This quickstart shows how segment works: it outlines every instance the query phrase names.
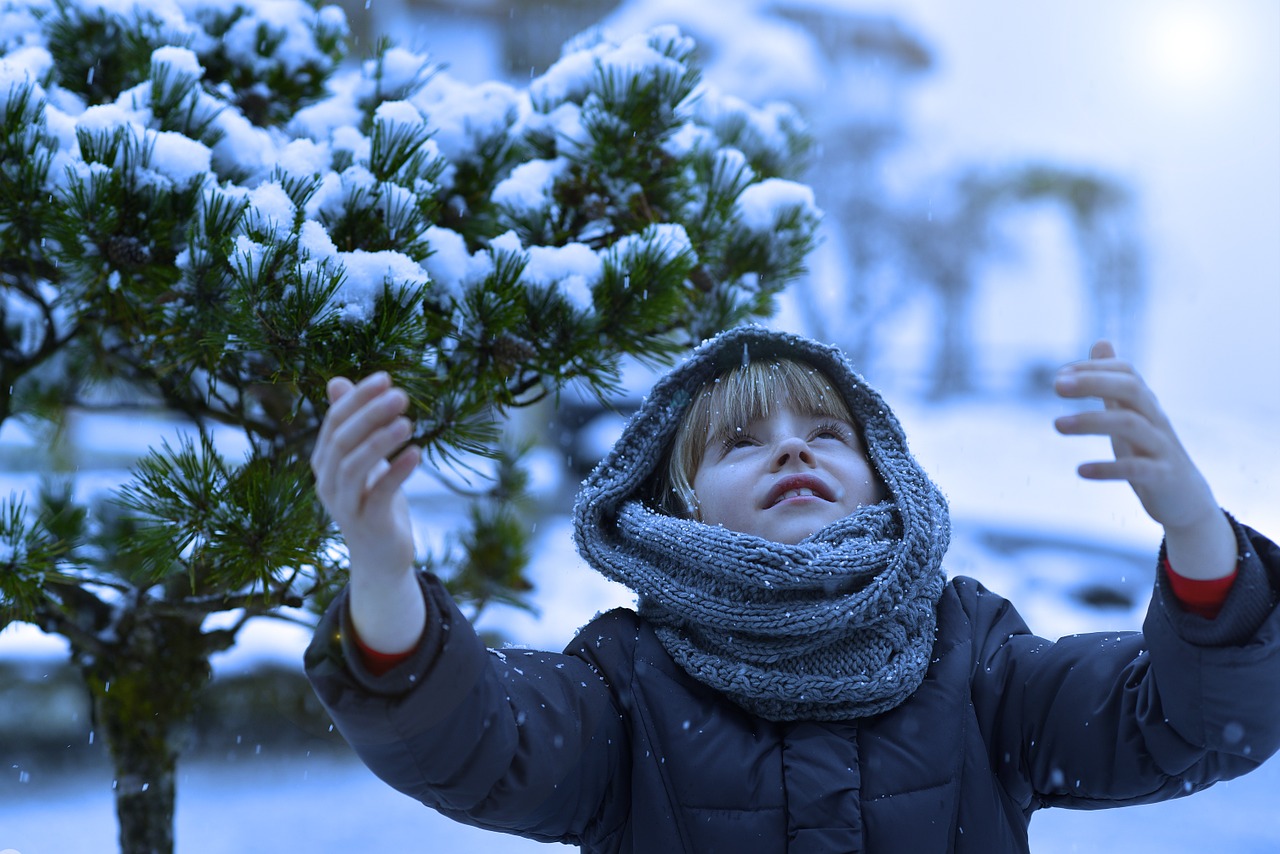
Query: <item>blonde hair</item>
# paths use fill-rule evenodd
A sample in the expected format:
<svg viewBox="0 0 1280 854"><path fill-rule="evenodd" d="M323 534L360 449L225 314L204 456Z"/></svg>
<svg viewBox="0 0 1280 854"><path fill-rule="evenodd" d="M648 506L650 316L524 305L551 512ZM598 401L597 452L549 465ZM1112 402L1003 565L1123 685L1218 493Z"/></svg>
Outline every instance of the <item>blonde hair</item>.
<svg viewBox="0 0 1280 854"><path fill-rule="evenodd" d="M842 420L860 429L844 399L822 372L808 364L788 359L767 359L736 366L706 382L696 391L677 428L656 495L658 508L672 516L699 519L699 507L692 483L709 443L757 420L767 419L776 408L785 406L804 416L827 417Z"/></svg>

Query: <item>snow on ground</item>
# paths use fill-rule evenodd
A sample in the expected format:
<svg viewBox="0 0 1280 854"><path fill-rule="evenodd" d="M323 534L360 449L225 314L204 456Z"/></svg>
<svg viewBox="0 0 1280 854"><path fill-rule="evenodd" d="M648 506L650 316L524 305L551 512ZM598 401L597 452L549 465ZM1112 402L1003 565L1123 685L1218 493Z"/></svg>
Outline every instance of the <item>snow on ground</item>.
<svg viewBox="0 0 1280 854"><path fill-rule="evenodd" d="M329 854L376 852L438 852L450 854L510 854L577 850L481 831L451 822L382 784L357 762L326 757L263 757L233 765L205 762L184 765L179 775L176 832L178 854L269 854L290 850ZM1032 851L1036 854L1197 854L1208 851L1242 854L1271 854L1280 849L1280 815L1274 808L1274 793L1280 786L1280 763L1272 762L1246 778L1222 784L1188 799L1148 806L1088 813L1054 810L1039 813L1032 821ZM110 854L116 830L107 772L88 776L45 779L34 773L22 792L0 801L0 846L25 854Z"/></svg>

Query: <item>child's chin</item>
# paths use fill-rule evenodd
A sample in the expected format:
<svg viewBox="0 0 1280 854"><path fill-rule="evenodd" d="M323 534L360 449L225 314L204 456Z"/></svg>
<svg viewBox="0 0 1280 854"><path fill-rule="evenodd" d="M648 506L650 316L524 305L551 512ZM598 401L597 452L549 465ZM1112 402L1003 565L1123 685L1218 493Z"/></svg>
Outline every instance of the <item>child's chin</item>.
<svg viewBox="0 0 1280 854"><path fill-rule="evenodd" d="M759 535L766 539L783 544L793 545L799 543L836 519L822 519L812 518L802 520L798 519L790 520L784 524L770 526L770 530Z"/></svg>

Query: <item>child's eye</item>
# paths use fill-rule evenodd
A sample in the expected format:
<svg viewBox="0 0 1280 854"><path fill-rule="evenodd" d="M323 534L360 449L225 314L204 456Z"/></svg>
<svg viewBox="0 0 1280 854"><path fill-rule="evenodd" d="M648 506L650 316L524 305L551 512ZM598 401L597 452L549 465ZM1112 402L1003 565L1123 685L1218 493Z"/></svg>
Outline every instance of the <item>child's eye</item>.
<svg viewBox="0 0 1280 854"><path fill-rule="evenodd" d="M848 431L843 425L833 422L820 424L812 433L812 438L826 438L844 441L848 439Z"/></svg>
<svg viewBox="0 0 1280 854"><path fill-rule="evenodd" d="M721 440L721 445L724 453L738 448L748 447L757 443L754 437L740 428L727 434Z"/></svg>

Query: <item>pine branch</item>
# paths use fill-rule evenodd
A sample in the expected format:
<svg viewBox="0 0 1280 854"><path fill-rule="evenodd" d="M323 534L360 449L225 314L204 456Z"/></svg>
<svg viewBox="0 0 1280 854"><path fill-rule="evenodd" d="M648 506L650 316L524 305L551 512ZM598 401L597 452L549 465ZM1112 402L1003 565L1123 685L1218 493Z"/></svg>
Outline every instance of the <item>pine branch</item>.
<svg viewBox="0 0 1280 854"><path fill-rule="evenodd" d="M287 62L285 23L247 6L192 7L189 24L202 34L190 48L161 44L162 29L144 12L88 11L58 0L41 30L56 58L79 48L84 56L55 66L54 78L92 103L120 103L134 112L77 124L78 147L41 214L49 255L23 250L24 261L3 273L36 296L49 282L61 302L39 302L42 358L64 351L90 369L58 386L58 402L85 402L88 383L109 378L189 419L201 434L197 444L160 449L139 463L116 511L102 510L94 567L127 589L163 584L175 607L217 608L250 585L270 602L289 595L298 566L328 567L319 554L330 532L309 490L304 461L327 406L322 389L329 377L389 370L410 394L415 438L431 461L465 466L471 454L502 460L498 439L507 410L540 402L574 379L602 398L617 389L622 354L660 363L720 326L767 311L778 287L799 273L816 221L809 209L780 213L769 236L743 224L740 203L803 149L803 131L794 114L700 101L693 41L667 30L641 38L647 53L599 39L577 42L595 68L558 88L535 81L526 94L499 84L471 88L450 79L424 56L381 42L347 85L326 87L344 51L340 14L322 9L286 35L305 61ZM499 573L477 601L519 596L521 555L511 520L487 492L460 573ZM47 165L61 143L40 129L52 108L33 86L18 106L10 99L3 144ZM234 425L250 440L255 455L237 465L219 459L209 442L210 424ZM176 150L210 159L207 170L173 168ZM30 198L45 178L25 171L17 185ZM122 37L120 63L106 67L106 44ZM360 117L352 128L324 126L342 112ZM231 141L263 147L241 160ZM495 555L513 561L510 579L497 570Z"/></svg>

